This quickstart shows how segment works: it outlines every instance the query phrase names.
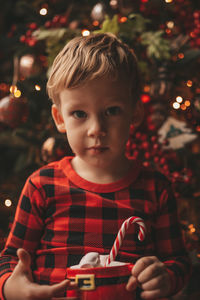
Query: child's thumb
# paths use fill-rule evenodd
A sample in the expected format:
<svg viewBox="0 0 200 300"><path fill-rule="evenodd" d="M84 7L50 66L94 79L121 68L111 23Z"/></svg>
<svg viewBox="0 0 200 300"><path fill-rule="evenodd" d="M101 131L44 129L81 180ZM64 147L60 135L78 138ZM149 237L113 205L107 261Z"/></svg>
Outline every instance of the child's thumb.
<svg viewBox="0 0 200 300"><path fill-rule="evenodd" d="M19 248L17 251L17 255L19 259L18 266L18 271L20 271L24 273L25 273L30 276L31 275L31 271L30 267L31 263L31 257L29 253L24 249L23 248Z"/></svg>

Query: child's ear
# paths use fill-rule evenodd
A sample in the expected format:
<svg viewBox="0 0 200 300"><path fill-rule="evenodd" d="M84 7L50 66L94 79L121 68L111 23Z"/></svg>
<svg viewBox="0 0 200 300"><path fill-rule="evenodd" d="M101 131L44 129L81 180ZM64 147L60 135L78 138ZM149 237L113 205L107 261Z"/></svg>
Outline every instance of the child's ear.
<svg viewBox="0 0 200 300"><path fill-rule="evenodd" d="M51 108L51 111L53 119L59 132L63 133L66 132L65 125L62 115L59 109L56 105L57 104L53 104Z"/></svg>
<svg viewBox="0 0 200 300"><path fill-rule="evenodd" d="M140 100L136 103L136 107L135 105L133 113L132 124L136 127L137 127L142 123L144 116L144 108L143 104L141 100Z"/></svg>

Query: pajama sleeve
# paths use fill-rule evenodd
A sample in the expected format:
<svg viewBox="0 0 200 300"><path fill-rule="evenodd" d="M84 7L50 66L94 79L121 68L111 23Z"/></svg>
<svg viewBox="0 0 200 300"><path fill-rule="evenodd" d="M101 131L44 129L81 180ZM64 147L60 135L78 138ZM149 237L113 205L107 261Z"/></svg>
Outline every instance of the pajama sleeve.
<svg viewBox="0 0 200 300"><path fill-rule="evenodd" d="M18 248L23 248L27 250L30 254L32 259L34 258L34 253L38 246L42 232L43 226L42 216L43 212L43 207L44 203L43 198L30 179L28 179L22 191L18 204L15 215L14 221L10 232L5 246L0 256L0 299L4 299L3 292L3 286L6 279L10 276L16 265L18 261L17 257L16 252Z"/></svg>
<svg viewBox="0 0 200 300"><path fill-rule="evenodd" d="M171 279L171 295L175 294L184 287L188 280L191 272L191 265L184 243L181 229L177 211L177 207L176 200L173 193L170 183L160 174L156 189L158 202L156 221L155 236L156 243L157 255L165 264Z"/></svg>

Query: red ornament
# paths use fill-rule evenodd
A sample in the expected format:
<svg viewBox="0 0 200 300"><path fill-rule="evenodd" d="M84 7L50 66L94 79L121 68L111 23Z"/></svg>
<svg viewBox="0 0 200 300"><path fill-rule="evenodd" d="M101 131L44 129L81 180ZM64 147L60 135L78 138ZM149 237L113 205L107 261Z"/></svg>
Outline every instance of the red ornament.
<svg viewBox="0 0 200 300"><path fill-rule="evenodd" d="M7 125L12 128L15 128L27 120L28 114L28 107L26 98L22 97L16 98L11 94L7 96L0 100L0 122L1 122Z"/></svg>

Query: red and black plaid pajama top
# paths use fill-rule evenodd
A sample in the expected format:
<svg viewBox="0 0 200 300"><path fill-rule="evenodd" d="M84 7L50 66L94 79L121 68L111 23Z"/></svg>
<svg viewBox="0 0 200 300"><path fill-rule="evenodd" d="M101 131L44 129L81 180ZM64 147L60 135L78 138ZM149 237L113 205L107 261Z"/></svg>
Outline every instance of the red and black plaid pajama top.
<svg viewBox="0 0 200 300"><path fill-rule="evenodd" d="M17 263L16 251L19 247L25 249L32 255L32 268L35 281L41 284L52 284L65 280L67 267L78 264L82 256L92 250L101 254L108 254L113 244L119 229L124 220L132 216L138 216L144 219L147 229L146 239L142 242L138 241L137 235L139 229L137 225L130 226L116 260L134 263L139 258L143 256L155 255L165 263L172 279L172 293L178 291L186 282L190 268L190 264L183 243L177 216L176 204L169 183L163 175L148 168L143 167L137 162L126 177L114 183L106 184L97 184L89 182L78 176L72 168L70 162L72 158L66 157L60 161L51 163L35 172L29 177L23 189L18 205L13 225L0 259L0 281L1 287Z"/></svg>

